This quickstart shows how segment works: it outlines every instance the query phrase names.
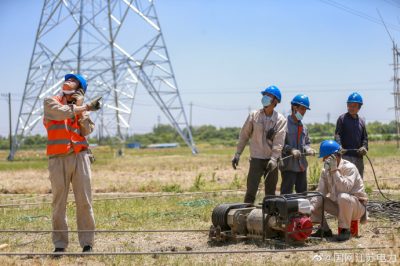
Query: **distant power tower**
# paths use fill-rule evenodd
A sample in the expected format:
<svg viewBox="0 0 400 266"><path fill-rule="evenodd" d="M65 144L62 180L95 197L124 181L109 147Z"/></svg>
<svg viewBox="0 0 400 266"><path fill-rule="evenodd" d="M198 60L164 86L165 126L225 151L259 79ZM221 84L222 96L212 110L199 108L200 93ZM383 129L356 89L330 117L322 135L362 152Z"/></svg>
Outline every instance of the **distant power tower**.
<svg viewBox="0 0 400 266"><path fill-rule="evenodd" d="M141 89L146 90L163 112L169 121L193 152L197 153L180 95L153 1L149 0L45 0L42 11L30 63L11 152L9 158L13 159L18 146L22 143L24 136L29 135L36 126L43 123L43 98L59 93L64 75L68 73L81 73L88 81L87 101L102 94L103 98L103 108L94 115L99 136L117 136L122 143L128 134L136 92Z"/></svg>
<svg viewBox="0 0 400 266"><path fill-rule="evenodd" d="M394 73L393 78L393 85L394 105L396 122L397 134L396 138L397 140L397 148L399 148L400 126L400 79L399 70L400 66L399 62L400 56L400 52L393 40L393 69Z"/></svg>

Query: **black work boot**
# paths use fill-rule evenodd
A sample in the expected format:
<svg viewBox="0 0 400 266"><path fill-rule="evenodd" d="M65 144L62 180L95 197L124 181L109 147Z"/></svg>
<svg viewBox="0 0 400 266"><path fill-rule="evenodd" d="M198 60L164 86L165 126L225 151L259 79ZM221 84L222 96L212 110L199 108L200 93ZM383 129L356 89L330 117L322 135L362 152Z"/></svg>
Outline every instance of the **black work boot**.
<svg viewBox="0 0 400 266"><path fill-rule="evenodd" d="M82 252L92 252L92 246L88 245L86 245L85 247L84 245Z"/></svg>
<svg viewBox="0 0 400 266"><path fill-rule="evenodd" d="M338 235L336 239L340 242L349 240L351 238L351 234L350 229L342 229L340 233Z"/></svg>
<svg viewBox="0 0 400 266"><path fill-rule="evenodd" d="M54 248L56 249L52 252L56 253L65 252L65 248ZM59 254L54 254L53 253L52 258L55 258L56 259L61 257L63 255Z"/></svg>
<svg viewBox="0 0 400 266"><path fill-rule="evenodd" d="M322 237L322 236L326 238L327 237L332 237L333 235L332 231L331 230L331 229L326 230L326 231L321 229L320 227L315 233L311 234L311 237Z"/></svg>

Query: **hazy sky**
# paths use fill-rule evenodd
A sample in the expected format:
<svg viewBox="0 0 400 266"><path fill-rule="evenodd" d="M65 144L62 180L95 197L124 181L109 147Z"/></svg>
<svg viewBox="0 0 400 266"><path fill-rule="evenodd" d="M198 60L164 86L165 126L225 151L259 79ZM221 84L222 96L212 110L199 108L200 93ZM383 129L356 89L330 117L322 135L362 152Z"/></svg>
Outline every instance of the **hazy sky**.
<svg viewBox="0 0 400 266"><path fill-rule="evenodd" d="M288 0L156 0L156 7L171 60L188 118L189 114L189 104L193 103L192 121L194 126L208 124L221 127L242 125L250 109L261 108L261 96L259 92L268 85L274 84L282 90L283 99L277 110L286 114L290 107L290 100L298 93L305 93L310 97L311 109L304 118L305 123L326 122L328 112L332 123L340 114L346 111L346 99L351 92L356 91L362 94L365 103L360 113L368 121L394 121L393 96L392 44L384 27L379 22L378 8L386 22L393 37L400 44L400 0L306 0L302 1ZM1 93L12 92L13 127L15 127L37 28L43 3L37 0L0 0L0 62ZM161 123L167 123L166 119L145 90L138 93L132 124L131 132L140 133L151 131L160 116ZM6 99L2 96L0 107L0 136L8 135L8 112Z"/></svg>

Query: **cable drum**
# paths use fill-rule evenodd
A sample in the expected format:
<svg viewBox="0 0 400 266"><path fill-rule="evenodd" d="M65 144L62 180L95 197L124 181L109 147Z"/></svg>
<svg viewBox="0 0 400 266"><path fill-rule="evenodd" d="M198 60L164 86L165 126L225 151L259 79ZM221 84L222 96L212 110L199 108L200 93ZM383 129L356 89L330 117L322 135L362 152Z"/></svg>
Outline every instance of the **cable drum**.
<svg viewBox="0 0 400 266"><path fill-rule="evenodd" d="M252 206L252 204L246 203L233 203L231 204L221 204L214 208L212 214L212 222L215 227L220 226L221 230L229 230L230 228L228 224L227 217L229 210L233 209L244 208L251 206Z"/></svg>

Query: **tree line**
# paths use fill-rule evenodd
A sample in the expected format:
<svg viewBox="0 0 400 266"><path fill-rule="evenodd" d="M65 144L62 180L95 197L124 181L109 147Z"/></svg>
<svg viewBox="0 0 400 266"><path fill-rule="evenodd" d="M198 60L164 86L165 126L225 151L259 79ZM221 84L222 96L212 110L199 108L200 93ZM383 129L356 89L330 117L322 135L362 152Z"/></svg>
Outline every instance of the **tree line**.
<svg viewBox="0 0 400 266"><path fill-rule="evenodd" d="M214 145L224 145L231 146L236 145L240 131L240 127L230 127L220 128L210 125L204 125L191 128L193 138L196 143L208 143ZM135 142L140 143L142 147L155 143L177 143L184 145L183 140L171 125L160 124L154 127L151 133L138 134L127 136L126 143L130 143ZM367 124L367 129L370 141L379 140L395 140L397 131L395 121L388 123L383 123L375 121ZM333 138L335 128L335 124L331 123L312 123L307 125L312 142L317 143L328 138ZM47 141L47 136L38 134L31 136L24 137L24 142L22 148L45 148ZM98 139L95 137L91 137L88 143L96 143L100 145L111 145L121 143L116 137L106 137L102 139ZM8 137L0 136L0 149L9 149L9 142Z"/></svg>

